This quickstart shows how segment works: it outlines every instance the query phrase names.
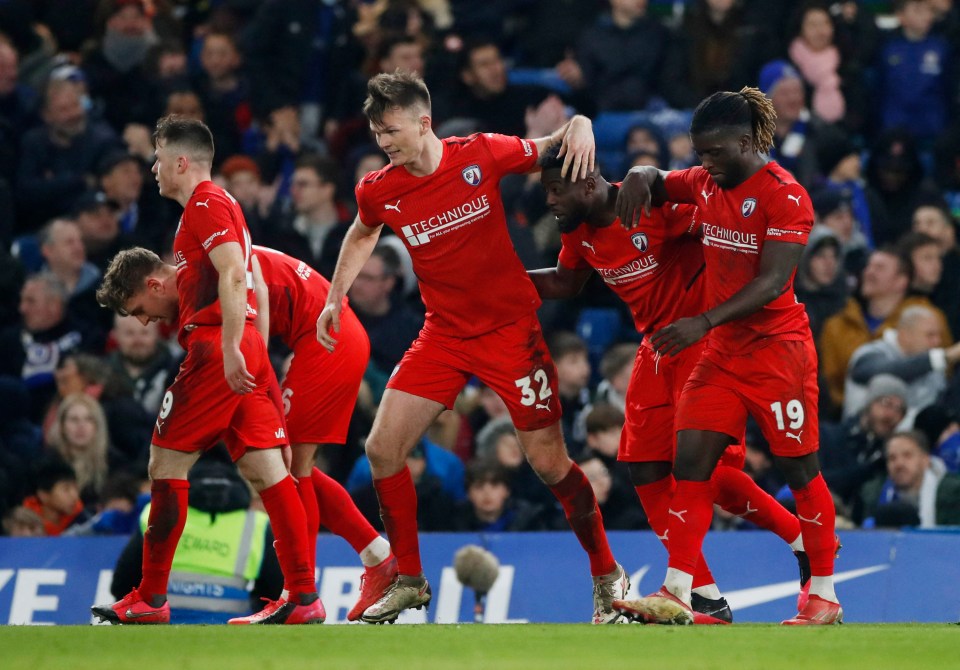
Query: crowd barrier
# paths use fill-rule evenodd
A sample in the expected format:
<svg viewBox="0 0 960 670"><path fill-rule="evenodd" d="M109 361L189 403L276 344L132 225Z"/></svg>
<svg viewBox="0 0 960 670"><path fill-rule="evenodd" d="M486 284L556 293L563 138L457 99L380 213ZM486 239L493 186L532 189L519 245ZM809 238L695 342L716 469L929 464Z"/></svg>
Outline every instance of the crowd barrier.
<svg viewBox="0 0 960 670"><path fill-rule="evenodd" d="M592 588L586 556L571 533L422 534L421 545L424 569L434 589L430 609L403 613L400 623L452 623L473 621L474 594L459 584L452 566L455 552L466 544L479 544L494 553L501 563L499 576L486 600L486 623L581 622L590 621ZM960 612L960 532L921 532L851 531L841 533L843 548L836 564L837 589L848 622L957 622ZM128 539L113 537L0 539L0 624L90 624L89 605L112 600L109 589L115 559ZM787 546L774 536L761 532L710 533L704 547L711 569L735 613L736 622L775 622L794 614L798 585L796 560ZM350 547L339 538L323 535L318 540L319 588L329 616L328 623L343 623L358 591L362 569ZM659 589L666 566L666 553L652 532L610 532L613 552L632 576L631 595L643 595Z"/></svg>

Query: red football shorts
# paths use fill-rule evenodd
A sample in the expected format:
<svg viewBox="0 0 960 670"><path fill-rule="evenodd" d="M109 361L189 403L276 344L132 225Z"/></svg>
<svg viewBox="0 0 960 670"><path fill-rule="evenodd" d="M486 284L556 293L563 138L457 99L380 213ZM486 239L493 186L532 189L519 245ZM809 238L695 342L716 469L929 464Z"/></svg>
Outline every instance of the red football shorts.
<svg viewBox="0 0 960 670"><path fill-rule="evenodd" d="M658 461L675 462L676 438L675 418L682 391L704 348L704 344L698 343L686 349L676 356L660 357L648 346L641 345L637 354L626 396L626 420L621 436L618 460L626 462L645 462ZM740 468L744 466L745 452L742 441L727 448L721 459L722 464Z"/></svg>
<svg viewBox="0 0 960 670"><path fill-rule="evenodd" d="M774 455L788 457L798 457L817 451L819 443L817 364L816 350L812 338L802 341L776 341L742 356L727 356L707 348L682 392L677 415L677 430L708 430L735 436L743 435L748 412L754 416Z"/></svg>
<svg viewBox="0 0 960 670"><path fill-rule="evenodd" d="M559 401L556 369L548 350L536 314L474 338L459 338L422 332L404 356L386 387L433 400L451 409L457 396L471 376L475 376L492 389L504 400L517 430L530 431L550 426L560 420L562 414Z"/></svg>
<svg viewBox="0 0 960 670"><path fill-rule="evenodd" d="M279 387L270 365L265 342L249 321L244 328L240 347L248 370L255 377L256 389L248 394L236 394L229 387L224 376L222 348L222 329L218 326L199 326L186 336L187 355L174 381L165 394L151 440L156 446L184 452L207 450L223 439L235 462L250 448L271 448L287 445L283 420L278 407Z"/></svg>
<svg viewBox="0 0 960 670"><path fill-rule="evenodd" d="M341 315L341 327L335 352L331 353L318 343L314 333L302 335L293 345L294 355L287 374L282 383L282 406L286 416L287 434L291 444L344 444L362 380L369 359L370 347L368 336L354 313L345 311Z"/></svg>

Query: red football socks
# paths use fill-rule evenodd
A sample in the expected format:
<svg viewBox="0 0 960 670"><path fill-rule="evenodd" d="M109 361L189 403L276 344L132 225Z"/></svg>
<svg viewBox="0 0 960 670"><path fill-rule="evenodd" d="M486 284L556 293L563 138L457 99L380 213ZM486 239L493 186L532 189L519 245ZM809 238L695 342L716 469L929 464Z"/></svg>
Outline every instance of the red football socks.
<svg viewBox="0 0 960 670"><path fill-rule="evenodd" d="M835 555L835 509L832 497L821 474L819 474L804 487L793 492L796 501L797 513L803 537L804 549L809 558L812 576L828 576L833 574Z"/></svg>
<svg viewBox="0 0 960 670"><path fill-rule="evenodd" d="M307 595L316 593L313 564L310 558L306 516L293 476L287 476L276 484L261 491L260 496L269 518L275 539L275 548L280 566L284 576L284 587L292 596Z"/></svg>
<svg viewBox="0 0 960 670"><path fill-rule="evenodd" d="M316 545L320 524L320 512L318 506L318 499L311 477L302 477L297 479L297 487L300 499L305 512L308 549L311 565L316 566Z"/></svg>
<svg viewBox="0 0 960 670"><path fill-rule="evenodd" d="M409 470L405 465L402 470L393 475L380 479L375 479L373 483L379 500L381 518L394 554L397 559L400 574L411 576L419 575L422 571L417 530L417 500L415 487Z"/></svg>
<svg viewBox="0 0 960 670"><path fill-rule="evenodd" d="M696 571L700 558L703 540L710 527L713 515L713 504L715 496L715 488L712 480L700 481L679 480L672 500L668 509L668 533L669 567L693 575Z"/></svg>
<svg viewBox="0 0 960 670"><path fill-rule="evenodd" d="M671 474L653 483L634 487L647 517L648 523L669 552L668 511L676 489L676 482L675 477ZM697 567L693 573L693 588L715 583L714 579L702 554L698 560Z"/></svg>
<svg viewBox="0 0 960 670"><path fill-rule="evenodd" d="M346 490L335 480L315 467L311 475L312 483L319 509L318 524L328 528L332 533L341 537L348 542L358 554L378 537L378 533L360 512Z"/></svg>
<svg viewBox="0 0 960 670"><path fill-rule="evenodd" d="M758 486L750 476L741 470L720 464L715 471L713 477L717 490L716 503L726 511L772 532L788 544L796 540L801 533L799 520L770 495Z"/></svg>
<svg viewBox="0 0 960 670"><path fill-rule="evenodd" d="M608 575L617 567L609 546L603 525L602 516L593 491L583 471L574 463L566 476L559 482L549 488L562 505L567 519L582 546L589 556L591 575L596 576Z"/></svg>
<svg viewBox="0 0 960 670"><path fill-rule="evenodd" d="M142 565L142 579L138 589L145 601L154 605L158 598L165 597L169 575L174 555L185 525L187 513L189 484L187 480L179 479L163 479L151 481L151 506L148 517L147 529L144 535L144 541Z"/></svg>

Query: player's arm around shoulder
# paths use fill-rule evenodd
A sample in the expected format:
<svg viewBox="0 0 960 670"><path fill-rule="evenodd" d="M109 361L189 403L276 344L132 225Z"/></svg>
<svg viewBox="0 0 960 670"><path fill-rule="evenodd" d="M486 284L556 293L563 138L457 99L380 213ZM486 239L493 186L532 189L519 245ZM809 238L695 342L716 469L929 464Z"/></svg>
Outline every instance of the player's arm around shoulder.
<svg viewBox="0 0 960 670"><path fill-rule="evenodd" d="M328 351L332 352L337 342L335 334L340 332L340 315L347 292L371 254L377 243L383 226L382 222L372 225L366 224L358 214L344 237L325 305L317 321L317 339Z"/></svg>
<svg viewBox="0 0 960 670"><path fill-rule="evenodd" d="M669 173L652 166L637 166L630 169L624 178L618 191L616 205L616 213L625 229L631 229L639 225L641 215L651 219L654 207L660 207L667 202L667 195L665 180Z"/></svg>
<svg viewBox="0 0 960 670"><path fill-rule="evenodd" d="M575 181L579 178L585 178L594 171L596 149L591 120L587 117L579 114L574 116L550 135L532 140L537 149L538 155L548 148L557 144L561 145L559 156L565 157L561 172L564 177L570 174L571 181Z"/></svg>
<svg viewBox="0 0 960 670"><path fill-rule="evenodd" d="M528 271L528 275L542 299L550 299L571 298L579 294L593 271L592 269L575 269L566 267L558 260L557 266L553 268L545 268Z"/></svg>

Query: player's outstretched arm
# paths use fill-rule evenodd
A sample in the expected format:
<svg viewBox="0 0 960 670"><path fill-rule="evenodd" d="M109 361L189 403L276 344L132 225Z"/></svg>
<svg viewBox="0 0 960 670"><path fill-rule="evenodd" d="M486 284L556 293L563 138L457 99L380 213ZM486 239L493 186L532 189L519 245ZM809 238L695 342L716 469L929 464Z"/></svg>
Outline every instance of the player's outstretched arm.
<svg viewBox="0 0 960 670"><path fill-rule="evenodd" d="M546 268L528 271L528 275L533 283L542 299L552 299L571 298L579 294L591 274L592 269L569 269L558 263L557 268Z"/></svg>
<svg viewBox="0 0 960 670"><path fill-rule="evenodd" d="M255 377L248 372L240 347L246 314L247 300L247 287L246 266L243 252L238 242L225 242L212 249L209 253L209 257L219 275L218 284L218 293L222 314L222 340L225 377L230 388L237 393L249 393L255 388Z"/></svg>
<svg viewBox="0 0 960 670"><path fill-rule="evenodd" d="M561 149L559 155L564 157L561 175L566 177L569 172L571 181L575 181L579 178L585 178L595 170L595 141L592 129L592 123L590 119L582 115L576 115L550 135L532 140L540 154L553 145L561 144Z"/></svg>
<svg viewBox="0 0 960 670"><path fill-rule="evenodd" d="M269 338L270 321L269 302L269 290L263 277L260 265L257 256L253 255L251 258L253 279L254 283L254 291L257 302L257 316L255 320L255 326L266 342Z"/></svg>
<svg viewBox="0 0 960 670"><path fill-rule="evenodd" d="M337 342L333 333L339 333L342 304L347 292L375 247L380 235L382 224L375 227L367 226L357 216L344 238L325 305L317 321L317 339L328 351L332 352Z"/></svg>
<svg viewBox="0 0 960 670"><path fill-rule="evenodd" d="M781 295L786 288L803 252L804 244L765 241L761 254L760 267L757 276L727 300L713 308L697 316L680 319L654 333L650 341L656 351L662 355L674 355L701 339L713 327L745 317L757 311Z"/></svg>
<svg viewBox="0 0 960 670"><path fill-rule="evenodd" d="M667 194L664 180L668 173L651 166L638 166L633 168L627 173L621 185L617 196L616 213L624 227L629 230L639 225L641 214L645 214L649 218L651 214L651 208L663 205L667 200Z"/></svg>

